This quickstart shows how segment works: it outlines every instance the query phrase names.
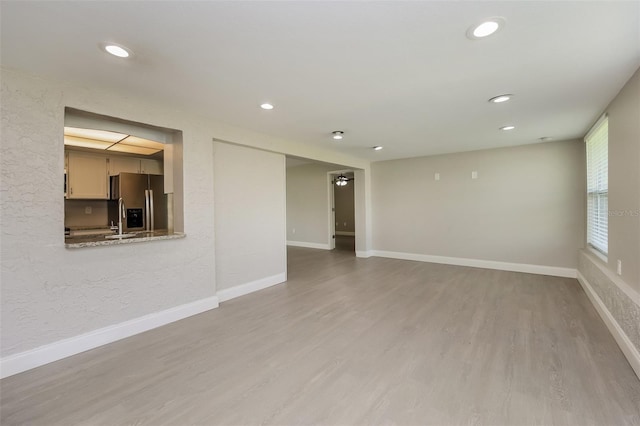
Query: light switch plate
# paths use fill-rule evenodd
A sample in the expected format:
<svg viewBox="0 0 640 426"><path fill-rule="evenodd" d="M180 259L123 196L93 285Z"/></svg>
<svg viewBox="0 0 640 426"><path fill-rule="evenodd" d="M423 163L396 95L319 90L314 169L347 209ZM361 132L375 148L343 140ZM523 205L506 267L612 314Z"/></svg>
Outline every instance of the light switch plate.
<svg viewBox="0 0 640 426"><path fill-rule="evenodd" d="M476 171L472 171L471 176L472 179L477 179L478 177L478 172Z"/></svg>
<svg viewBox="0 0 640 426"><path fill-rule="evenodd" d="M439 181L440 179L440 175L439 173L435 173L434 176L435 181Z"/></svg>

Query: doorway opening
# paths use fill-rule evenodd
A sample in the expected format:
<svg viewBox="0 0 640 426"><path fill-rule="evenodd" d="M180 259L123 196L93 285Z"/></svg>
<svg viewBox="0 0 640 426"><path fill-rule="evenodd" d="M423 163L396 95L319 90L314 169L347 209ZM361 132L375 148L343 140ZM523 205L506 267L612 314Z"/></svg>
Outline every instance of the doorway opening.
<svg viewBox="0 0 640 426"><path fill-rule="evenodd" d="M365 178L363 171L344 165L328 163L298 157L286 156L286 246L308 248L324 250L347 249L341 253L354 256L366 246L364 239L366 228L364 189ZM335 181L342 174L346 180L345 185L336 185Z"/></svg>
<svg viewBox="0 0 640 426"><path fill-rule="evenodd" d="M329 172L330 222L330 237L329 237L331 248L340 251L344 251L355 252L355 183L354 172L351 170Z"/></svg>

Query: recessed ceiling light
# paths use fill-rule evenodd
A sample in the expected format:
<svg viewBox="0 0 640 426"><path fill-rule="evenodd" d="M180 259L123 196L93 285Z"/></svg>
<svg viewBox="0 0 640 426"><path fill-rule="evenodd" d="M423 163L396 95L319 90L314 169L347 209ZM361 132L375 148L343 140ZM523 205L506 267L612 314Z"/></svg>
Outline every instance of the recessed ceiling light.
<svg viewBox="0 0 640 426"><path fill-rule="evenodd" d="M496 103L500 103L505 102L510 100L513 96L512 94L504 94L502 95L496 96L490 99L489 98L489 102Z"/></svg>
<svg viewBox="0 0 640 426"><path fill-rule="evenodd" d="M384 148L381 146L375 146L374 145L373 150L378 151L382 150Z"/></svg>
<svg viewBox="0 0 640 426"><path fill-rule="evenodd" d="M480 23L473 26L468 29L466 33L467 37L471 39L479 39L484 38L495 33L500 29L504 27L505 23L505 19L501 17L492 17L485 19Z"/></svg>
<svg viewBox="0 0 640 426"><path fill-rule="evenodd" d="M265 110L270 110L274 109L274 106L272 104L268 103L264 103L260 105L261 108Z"/></svg>
<svg viewBox="0 0 640 426"><path fill-rule="evenodd" d="M515 126L511 125L506 125L508 126L504 126L499 129L505 131L516 129L515 128Z"/></svg>
<svg viewBox="0 0 640 426"><path fill-rule="evenodd" d="M488 21L481 24L474 29L472 34L477 38L485 37L490 35L497 31L499 27L499 23L492 21Z"/></svg>
<svg viewBox="0 0 640 426"><path fill-rule="evenodd" d="M112 55L122 58L126 58L130 56L131 54L130 50L122 46L114 44L104 44L103 46L104 50Z"/></svg>
<svg viewBox="0 0 640 426"><path fill-rule="evenodd" d="M333 136L333 139L338 140L344 139L343 138L344 131L334 131L332 132Z"/></svg>

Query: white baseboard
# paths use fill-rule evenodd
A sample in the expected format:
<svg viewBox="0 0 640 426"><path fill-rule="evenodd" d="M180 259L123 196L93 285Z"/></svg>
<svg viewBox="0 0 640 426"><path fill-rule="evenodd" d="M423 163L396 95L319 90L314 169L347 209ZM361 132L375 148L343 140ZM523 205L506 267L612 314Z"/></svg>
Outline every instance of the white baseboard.
<svg viewBox="0 0 640 426"><path fill-rule="evenodd" d="M373 256L407 260L472 267L527 273L555 276L573 278L577 278L577 269L571 268L515 263L462 258L428 255L387 251L373 250L372 253Z"/></svg>
<svg viewBox="0 0 640 426"><path fill-rule="evenodd" d="M636 374L640 379L640 353L631 341L610 312L584 276L578 270L577 278L585 292L616 341Z"/></svg>
<svg viewBox="0 0 640 426"><path fill-rule="evenodd" d="M220 302L224 302L235 298L282 283L286 281L286 272L257 280L230 288L221 290L216 293Z"/></svg>
<svg viewBox="0 0 640 426"><path fill-rule="evenodd" d="M216 295L208 298L185 304L130 320L52 343L0 359L0 378L6 377L62 359L119 340L195 315L218 307L218 299Z"/></svg>
<svg viewBox="0 0 640 426"><path fill-rule="evenodd" d="M290 246L309 248L319 249L330 250L330 248L329 244L321 243L313 243L309 242L293 241L287 240L287 245Z"/></svg>
<svg viewBox="0 0 640 426"><path fill-rule="evenodd" d="M356 250L356 257L361 258L367 258L371 257L373 252L371 251L360 251Z"/></svg>
<svg viewBox="0 0 640 426"><path fill-rule="evenodd" d="M340 236L355 236L355 232L345 231L335 231L335 235Z"/></svg>

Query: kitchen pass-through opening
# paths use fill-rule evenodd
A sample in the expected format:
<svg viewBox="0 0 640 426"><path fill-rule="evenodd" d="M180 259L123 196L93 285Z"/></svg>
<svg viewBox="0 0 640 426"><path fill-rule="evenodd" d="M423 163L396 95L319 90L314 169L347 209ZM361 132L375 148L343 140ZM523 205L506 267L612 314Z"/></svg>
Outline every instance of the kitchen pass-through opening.
<svg viewBox="0 0 640 426"><path fill-rule="evenodd" d="M64 187L65 209L64 226L66 243L84 241L158 236L184 232L182 131L102 115L66 107L64 127Z"/></svg>

